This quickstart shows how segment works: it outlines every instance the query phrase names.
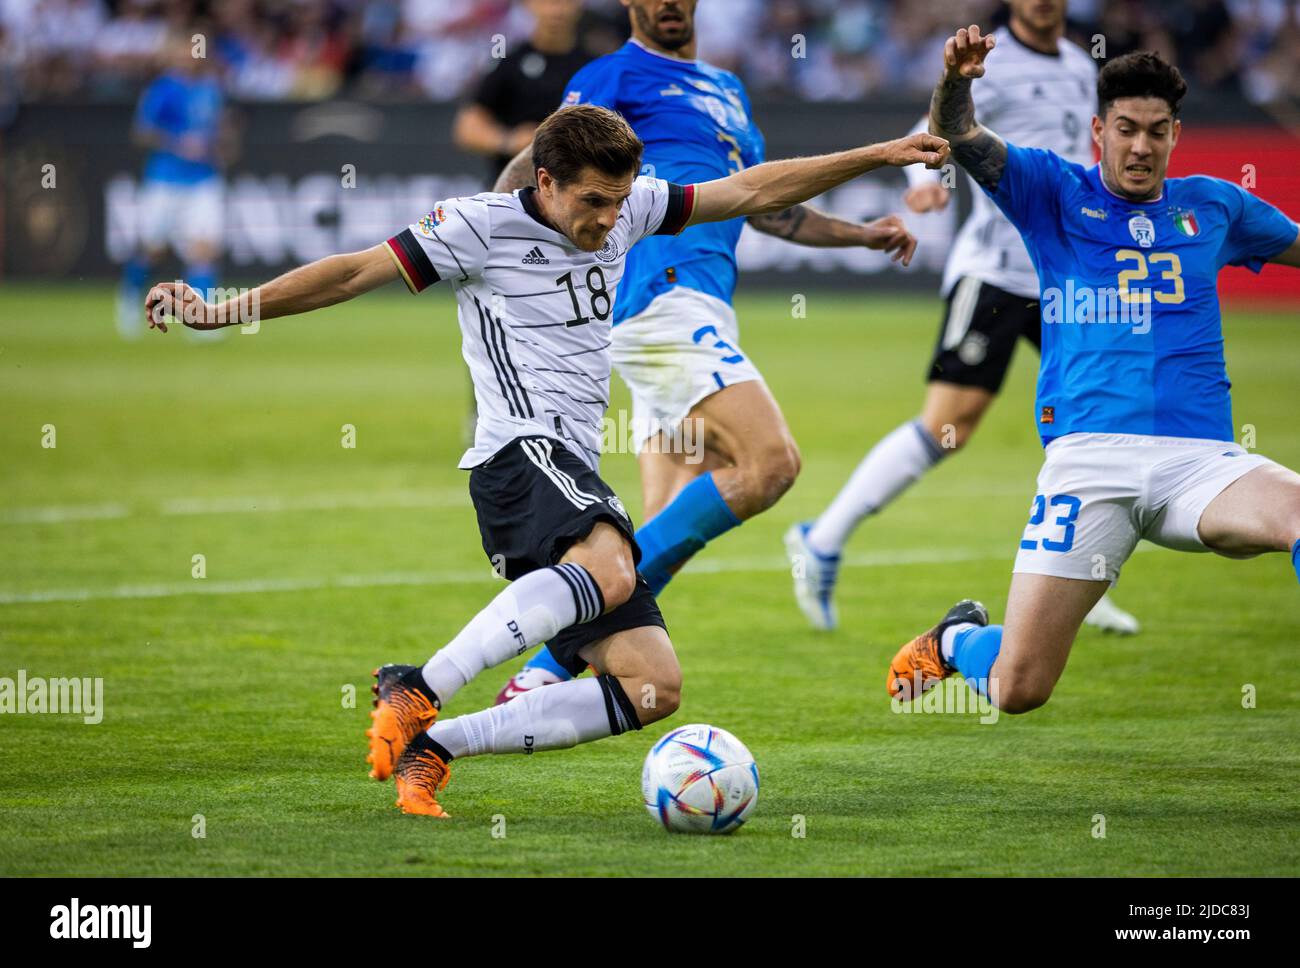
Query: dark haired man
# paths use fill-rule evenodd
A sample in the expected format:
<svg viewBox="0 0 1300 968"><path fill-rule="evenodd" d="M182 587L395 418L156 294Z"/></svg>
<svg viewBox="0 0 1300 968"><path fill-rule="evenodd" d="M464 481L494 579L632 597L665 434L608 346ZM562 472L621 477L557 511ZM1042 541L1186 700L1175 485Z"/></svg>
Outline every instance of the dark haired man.
<svg viewBox="0 0 1300 968"><path fill-rule="evenodd" d="M1300 227L1281 212L1230 182L1203 176L1166 179L1167 165L1180 133L1178 111L1187 87L1178 71L1151 52L1129 54L1109 62L1098 75L1098 112L1090 125L1102 159L1092 168L1068 162L1052 152L1011 145L977 122L970 89L995 41L971 25L946 41L944 74L932 98L931 131L950 140L954 157L1020 230L1039 274L1043 320L1037 412L1046 455L1014 570L1004 626L990 626L984 606L968 600L955 605L938 625L901 648L890 667L886 686L891 697L910 699L956 670L1005 712L1024 712L1045 704L1061 674L1082 619L1109 586L1141 537L1176 550L1213 551L1233 558L1288 550L1300 578L1300 475L1235 444L1215 279L1223 265L1244 265L1258 272L1266 261L1300 267Z"/></svg>
<svg viewBox="0 0 1300 968"><path fill-rule="evenodd" d="M1020 235L986 195L976 189L970 214L955 237L945 268L941 290L946 306L928 371L924 402L918 415L887 434L871 448L831 503L814 520L793 525L784 536L788 556L804 566L791 569L796 602L813 627L828 631L838 625L834 597L841 552L864 518L879 513L945 458L965 447L1000 391L1020 340L1040 349L1039 281ZM1092 147L1086 125L1095 111L1097 65L1087 51L1065 38L1066 0L1008 0L1009 23L994 33L997 45L989 60L993 71L972 85L972 97L981 119L1021 146L1050 149L1070 162L1092 164ZM913 212L922 213L946 207L950 193L942 174L913 167L905 170L910 187L903 200ZM1136 634L1139 622L1104 596L1084 621L1107 631ZM928 130L928 115L913 130Z"/></svg>
<svg viewBox="0 0 1300 968"><path fill-rule="evenodd" d="M165 313L174 308L186 325L206 329L298 313L345 301L400 277L417 293L445 279L457 297L464 352L475 385L478 414L474 444L463 457L486 554L512 583L423 666L389 665L378 670L369 757L376 780L396 775L399 807L407 813L446 816L437 799L454 757L558 749L639 728L671 714L678 706L681 676L659 609L636 565L640 554L626 509L598 473L601 422L608 402L610 317L629 248L651 235L677 233L688 225L783 210L882 165L944 164L947 143L927 134L824 156L773 162L724 178L684 186L638 175L643 145L620 115L604 108L584 105L557 111L534 135L537 188L451 199L381 245L357 253L332 256L292 271L233 301L210 307L187 285L160 284L145 299L150 323L165 329ZM439 711L472 677L545 641L570 670L593 666L597 675L530 692L512 702L458 718L438 720Z"/></svg>

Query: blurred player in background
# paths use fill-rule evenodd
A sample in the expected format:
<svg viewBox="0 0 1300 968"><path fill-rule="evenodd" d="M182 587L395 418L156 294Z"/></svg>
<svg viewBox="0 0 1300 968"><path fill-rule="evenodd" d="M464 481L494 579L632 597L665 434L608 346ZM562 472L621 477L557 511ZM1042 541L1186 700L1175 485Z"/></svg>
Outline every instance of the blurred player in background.
<svg viewBox="0 0 1300 968"><path fill-rule="evenodd" d="M591 59L579 43L578 25L582 14L582 0L525 0L525 6L534 18L534 28L528 40L500 60L483 79L472 99L460 108L453 123L453 139L460 149L489 158L493 167L488 181L491 185L511 158L530 145L537 126L559 105L568 79Z"/></svg>
<svg viewBox="0 0 1300 968"><path fill-rule="evenodd" d="M1046 150L1019 147L981 124L971 90L997 40L973 27L960 29L946 42L944 74L933 95L930 129L952 143L952 154L1023 235L1038 273L1044 326L1036 405L1045 458L1015 564L1004 625L990 625L983 605L966 599L952 608L938 625L900 648L886 677L889 696L909 700L955 671L1005 712L1020 713L1042 706L1052 694L1084 618L1118 575L1140 539L1177 550L1249 557L1272 551L1288 552L1300 579L1300 475L1236 444L1216 279L1224 265L1239 265L1257 272L1268 262L1300 268L1300 225L1234 182L1203 176L1166 178L1168 163L1182 129L1178 114L1187 86L1178 70L1153 53L1140 52L1113 59L1100 71L1092 136L1102 151L1100 164L1084 166Z"/></svg>
<svg viewBox="0 0 1300 968"><path fill-rule="evenodd" d="M966 444L1000 390L1021 337L1038 350L1041 342L1038 278L1018 231L983 193L975 189L972 211L957 235L947 262L941 291L947 305L928 375L928 387L920 416L893 430L868 453L837 497L815 521L794 525L786 534L787 553L799 566L793 570L796 601L814 628L830 631L838 625L834 597L841 551L863 518L883 509L938 462ZM1085 50L1065 39L1067 0L1008 0L1011 21L994 33L998 45L990 58L996 73L971 86L981 119L1017 144L1050 149L1072 162L1091 165L1093 153L1087 124L1096 110L1096 63ZM907 205L917 214L943 209L951 196L940 173L908 171ZM1089 623L1115 632L1136 633L1139 623L1104 597L1088 618ZM914 130L928 130L928 116Z"/></svg>
<svg viewBox="0 0 1300 968"><path fill-rule="evenodd" d="M144 171L137 209L139 246L124 268L119 299L118 330L126 338L138 336L145 327L138 311L146 284L169 248L183 260L185 278L208 298L215 287L221 248L223 216L223 189L219 168L224 145L224 98L215 68L207 56L197 56L190 36L177 34L164 46L167 70L149 85L141 97L134 121L133 139L150 152Z"/></svg>
<svg viewBox="0 0 1300 968"><path fill-rule="evenodd" d="M737 219L687 230L679 237L650 239L630 255L623 290L614 311L613 360L632 394L646 522L636 534L644 555L640 568L656 596L684 563L704 545L774 504L792 485L801 465L798 450L780 409L759 372L740 345L737 320L731 304L738 275L735 250L745 220ZM621 112L644 142L646 170L670 181L691 182L728 176L764 161L764 138L754 123L746 90L736 75L696 60L695 0L622 0L631 16L632 39L619 50L588 65L569 82L565 104L594 103ZM747 220L760 231L808 246L863 246L889 253L906 266L917 244L898 217L888 216L866 224L830 217L805 204ZM497 701L570 676L544 647L503 689ZM514 190L529 183L532 163L525 152L504 173L497 190ZM702 454L684 445L702 427Z"/></svg>

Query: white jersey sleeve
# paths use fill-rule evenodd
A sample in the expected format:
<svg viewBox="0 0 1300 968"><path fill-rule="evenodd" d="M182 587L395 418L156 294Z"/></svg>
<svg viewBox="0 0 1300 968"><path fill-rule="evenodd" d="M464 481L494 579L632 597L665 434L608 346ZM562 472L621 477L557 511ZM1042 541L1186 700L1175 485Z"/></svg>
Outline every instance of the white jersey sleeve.
<svg viewBox="0 0 1300 968"><path fill-rule="evenodd" d="M408 287L415 294L442 280L463 283L481 275L487 258L491 225L490 214L482 198L476 196L451 199L440 202L427 214L387 241L389 252Z"/></svg>
<svg viewBox="0 0 1300 968"><path fill-rule="evenodd" d="M695 185L682 186L649 176L639 176L634 180L630 194L624 205L631 227L631 244L652 235L675 235L681 232L689 221L694 209L695 195Z"/></svg>

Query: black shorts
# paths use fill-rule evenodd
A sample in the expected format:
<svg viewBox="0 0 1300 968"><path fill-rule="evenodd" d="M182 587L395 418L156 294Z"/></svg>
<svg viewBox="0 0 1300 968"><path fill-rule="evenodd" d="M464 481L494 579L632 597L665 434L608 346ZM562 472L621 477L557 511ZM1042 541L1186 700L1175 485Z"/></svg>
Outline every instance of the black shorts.
<svg viewBox="0 0 1300 968"><path fill-rule="evenodd" d="M512 441L486 462L472 469L470 476L470 495L475 508L485 552L497 572L510 580L557 563L573 544L587 537L599 521L615 526L630 542L635 563L642 557L635 540L633 525L621 501L601 477L557 440L545 437L522 437ZM572 673L579 674L587 664L578 654L580 649L620 631L647 626L666 627L654 596L639 573L636 588L628 601L592 621L565 628L547 644L555 658Z"/></svg>
<svg viewBox="0 0 1300 968"><path fill-rule="evenodd" d="M1023 336L1041 352L1040 302L1015 295L972 277L962 277L949 295L927 380L983 388L995 394L999 392L1011 362L1018 339Z"/></svg>

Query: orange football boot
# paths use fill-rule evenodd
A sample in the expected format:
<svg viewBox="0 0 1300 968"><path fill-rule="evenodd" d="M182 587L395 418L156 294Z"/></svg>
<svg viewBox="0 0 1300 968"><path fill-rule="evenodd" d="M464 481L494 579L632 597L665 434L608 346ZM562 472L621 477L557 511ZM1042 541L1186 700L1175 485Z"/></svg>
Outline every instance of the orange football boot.
<svg viewBox="0 0 1300 968"><path fill-rule="evenodd" d="M409 814L450 818L435 796L448 784L450 773L449 764L433 750L431 742L422 732L408 745L396 764L394 773L398 797L396 804L404 813Z"/></svg>
<svg viewBox="0 0 1300 968"><path fill-rule="evenodd" d="M943 661L941 651L941 642L944 631L952 625L969 623L985 627L989 621L986 609L981 603L967 599L955 604L937 626L910 641L899 650L890 665L886 685L889 696L904 701L915 699L938 682L957 671Z"/></svg>
<svg viewBox="0 0 1300 968"><path fill-rule="evenodd" d="M421 667L389 664L373 671L376 681L372 686L374 708L371 713L372 725L366 731L369 741L367 760L372 766L369 776L383 782L392 774L396 763L411 740L429 728L439 715L439 705L422 681L414 678L422 675Z"/></svg>

